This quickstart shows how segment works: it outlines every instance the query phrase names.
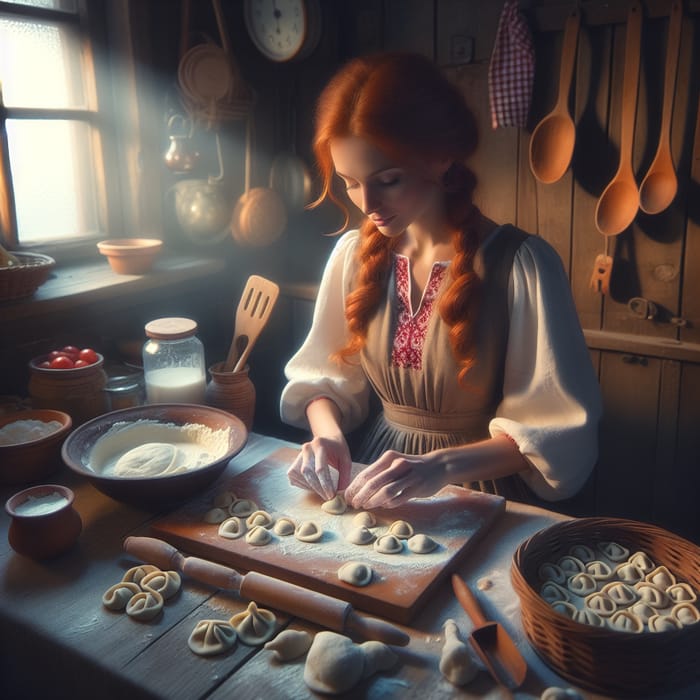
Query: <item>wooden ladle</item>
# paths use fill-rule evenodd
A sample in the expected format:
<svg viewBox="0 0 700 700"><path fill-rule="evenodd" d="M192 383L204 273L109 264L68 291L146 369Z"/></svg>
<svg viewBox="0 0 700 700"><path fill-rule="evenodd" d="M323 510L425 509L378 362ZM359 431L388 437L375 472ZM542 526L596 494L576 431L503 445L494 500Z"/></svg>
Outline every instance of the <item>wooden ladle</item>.
<svg viewBox="0 0 700 700"><path fill-rule="evenodd" d="M595 212L595 224L600 233L606 236L617 235L626 229L633 221L639 208L639 193L632 167L632 152L638 88L642 16L642 10L639 3L633 3L628 11L621 111L620 157L618 170L599 198Z"/></svg>
<svg viewBox="0 0 700 700"><path fill-rule="evenodd" d="M670 11L664 81L664 92L659 142L655 156L640 186L640 207L646 214L657 214L665 210L676 196L678 184L671 153L670 140L671 121L677 69L682 17L682 8L680 0L674 0Z"/></svg>
<svg viewBox="0 0 700 700"><path fill-rule="evenodd" d="M575 125L569 111L568 102L575 59L580 22L579 12L575 9L568 17L565 25L561 57L558 98L552 111L539 122L532 134L529 146L529 160L532 173L541 183L550 184L560 179L564 174L569 166L573 153L575 141Z"/></svg>

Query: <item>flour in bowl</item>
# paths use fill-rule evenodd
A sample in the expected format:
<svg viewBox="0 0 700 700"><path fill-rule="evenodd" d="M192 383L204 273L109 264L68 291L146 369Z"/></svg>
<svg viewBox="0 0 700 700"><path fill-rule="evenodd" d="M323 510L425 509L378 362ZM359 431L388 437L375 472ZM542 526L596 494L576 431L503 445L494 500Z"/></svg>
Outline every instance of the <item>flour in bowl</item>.
<svg viewBox="0 0 700 700"><path fill-rule="evenodd" d="M63 425L59 422L54 420L50 421L44 421L32 419L21 419L7 424L0 429L0 445L9 445L29 442L43 438L61 429Z"/></svg>
<svg viewBox="0 0 700 700"><path fill-rule="evenodd" d="M230 429L215 430L200 424L179 425L149 420L140 420L132 422L118 422L104 435L98 439L90 452L88 467L97 473L124 478L167 476L200 468L216 461L225 455L229 447Z"/></svg>

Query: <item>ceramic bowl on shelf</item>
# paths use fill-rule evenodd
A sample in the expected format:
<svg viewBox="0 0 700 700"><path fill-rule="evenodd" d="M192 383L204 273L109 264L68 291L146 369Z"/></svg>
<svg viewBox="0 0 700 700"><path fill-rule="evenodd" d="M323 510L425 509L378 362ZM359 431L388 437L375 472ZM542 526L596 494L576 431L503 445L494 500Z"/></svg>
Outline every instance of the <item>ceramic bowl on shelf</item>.
<svg viewBox="0 0 700 700"><path fill-rule="evenodd" d="M74 431L65 442L62 449L63 460L72 471L88 480L96 488L114 499L140 507L151 508L174 505L195 495L215 481L225 469L229 462L247 443L248 432L241 420L227 411L196 404L151 404L113 411L88 421Z"/></svg>
<svg viewBox="0 0 700 700"><path fill-rule="evenodd" d="M120 239L110 239L97 243L98 250L106 256L113 271L118 274L130 274L135 275L144 274L150 271L163 246L163 242L159 239L141 238L122 238Z"/></svg>
<svg viewBox="0 0 700 700"><path fill-rule="evenodd" d="M61 465L61 447L72 426L71 416L64 411L44 409L32 409L13 412L0 417L0 484L26 484L38 481L55 472Z"/></svg>

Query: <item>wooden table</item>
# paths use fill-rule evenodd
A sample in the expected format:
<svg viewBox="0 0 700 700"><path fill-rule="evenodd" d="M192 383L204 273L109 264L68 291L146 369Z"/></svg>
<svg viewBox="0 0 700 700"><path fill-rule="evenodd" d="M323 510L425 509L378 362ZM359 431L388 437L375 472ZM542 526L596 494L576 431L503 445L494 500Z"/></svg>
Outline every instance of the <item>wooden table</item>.
<svg viewBox="0 0 700 700"><path fill-rule="evenodd" d="M264 698L268 700L318 697L303 684L303 659L285 663L276 662L270 652L240 644L227 655L205 658L192 654L186 642L197 621L204 619L227 619L248 604L235 595L186 580L180 595L167 604L162 615L153 622L140 623L122 614L109 613L101 604L102 593L121 579L126 569L138 562L123 554L122 545L125 536L148 534L148 524L158 515L119 504L65 470L60 470L51 480L71 487L76 494L75 505L83 520L83 532L76 548L54 561L38 563L14 553L7 542L9 518L3 509L0 522L0 698L16 700L27 698L143 698L184 699ZM510 560L517 545L532 533L566 517L540 509L509 502L505 513L458 570L472 587L485 578L493 585L479 596L487 615L505 624L531 666L527 683L515 698L538 698L546 686L570 687L569 683L556 676L532 651L520 626L518 600L510 585ZM398 651L401 660L395 669L362 682L348 697L381 698L508 698L483 671L466 688L457 689L443 678L437 668L443 643L442 624L448 617L456 620L465 641L472 626L446 583L407 628L412 643ZM287 443L253 434L244 450L227 467L230 473L242 472ZM314 633L320 629L302 620L278 614L280 624ZM662 697L675 700L700 697L700 685ZM3 487L0 491L2 502L20 488ZM603 697L581 691L584 698L591 700Z"/></svg>

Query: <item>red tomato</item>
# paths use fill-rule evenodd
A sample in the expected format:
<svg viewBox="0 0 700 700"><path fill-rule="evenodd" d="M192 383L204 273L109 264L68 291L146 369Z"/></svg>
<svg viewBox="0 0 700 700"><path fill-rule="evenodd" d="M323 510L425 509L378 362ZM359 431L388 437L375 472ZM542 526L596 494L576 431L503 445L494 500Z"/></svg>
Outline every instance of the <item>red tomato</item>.
<svg viewBox="0 0 700 700"><path fill-rule="evenodd" d="M69 356L75 359L79 356L80 349L78 347L70 345L62 347L61 352L65 353Z"/></svg>
<svg viewBox="0 0 700 700"><path fill-rule="evenodd" d="M49 365L51 369L70 369L74 367L73 360L69 357L65 355L60 355L51 360Z"/></svg>
<svg viewBox="0 0 700 700"><path fill-rule="evenodd" d="M89 348L85 348L80 350L79 357L80 360L84 360L88 364L92 364L97 362L98 358L97 354L93 349Z"/></svg>
<svg viewBox="0 0 700 700"><path fill-rule="evenodd" d="M39 364L39 367L44 368L50 368L50 363L47 359Z"/></svg>
<svg viewBox="0 0 700 700"><path fill-rule="evenodd" d="M82 359L76 359L74 363L74 367L77 368L82 367L89 366L90 363Z"/></svg>
<svg viewBox="0 0 700 700"><path fill-rule="evenodd" d="M58 357L71 357L66 352L58 350L52 350L48 355L48 360L50 361Z"/></svg>

